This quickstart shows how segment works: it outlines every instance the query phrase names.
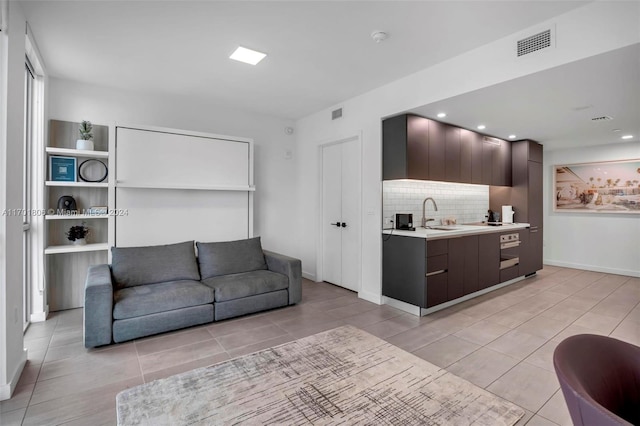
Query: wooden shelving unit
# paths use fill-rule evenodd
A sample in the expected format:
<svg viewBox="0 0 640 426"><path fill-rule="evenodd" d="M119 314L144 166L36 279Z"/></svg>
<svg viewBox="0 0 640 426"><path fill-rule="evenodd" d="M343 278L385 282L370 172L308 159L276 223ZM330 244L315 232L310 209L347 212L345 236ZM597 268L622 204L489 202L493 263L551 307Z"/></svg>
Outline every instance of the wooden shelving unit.
<svg viewBox="0 0 640 426"><path fill-rule="evenodd" d="M73 182L48 180L44 182L46 206L49 212L45 216L45 253L47 301L50 311L54 311L82 307L84 283L88 265L108 262L108 249L112 244L113 217L107 214L86 214L89 208L95 206L109 206L110 199L110 175L102 182L86 182L79 179L79 170L76 170L77 181ZM75 148L80 123L56 120L50 120L49 144L45 149L47 157L56 156L74 157L78 159L77 166L89 159L96 159L108 166L110 155L109 149L111 128L107 126L94 124L94 150L79 150ZM84 222L89 228L88 243L84 245L75 245L67 239L65 234L71 226L78 225ZM76 201L79 214L61 214L57 209L58 199L62 196L72 196Z"/></svg>

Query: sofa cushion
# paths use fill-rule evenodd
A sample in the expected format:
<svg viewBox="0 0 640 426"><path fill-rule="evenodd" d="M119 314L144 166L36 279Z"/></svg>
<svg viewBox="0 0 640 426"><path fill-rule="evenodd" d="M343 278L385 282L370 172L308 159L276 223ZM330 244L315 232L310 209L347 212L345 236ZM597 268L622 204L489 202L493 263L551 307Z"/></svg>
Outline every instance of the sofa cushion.
<svg viewBox="0 0 640 426"><path fill-rule="evenodd" d="M113 318L117 320L142 316L150 314L164 312L182 308L212 303L214 294L211 288L196 281L182 280L169 282L134 286L121 289L114 292L114 301Z"/></svg>
<svg viewBox="0 0 640 426"><path fill-rule="evenodd" d="M182 280L199 280L200 276L194 250L193 241L167 245L136 247L112 247L112 263L111 268L116 288L121 288L149 284Z"/></svg>
<svg viewBox="0 0 640 426"><path fill-rule="evenodd" d="M201 282L215 290L214 298L216 302L222 302L260 294L267 293L288 288L288 279L285 275L265 270L261 270L207 278Z"/></svg>
<svg viewBox="0 0 640 426"><path fill-rule="evenodd" d="M261 245L260 237L251 238L251 239L223 242L219 242L207 243L197 242L198 254L198 261L202 278L205 279L212 277L266 269L267 267Z"/></svg>

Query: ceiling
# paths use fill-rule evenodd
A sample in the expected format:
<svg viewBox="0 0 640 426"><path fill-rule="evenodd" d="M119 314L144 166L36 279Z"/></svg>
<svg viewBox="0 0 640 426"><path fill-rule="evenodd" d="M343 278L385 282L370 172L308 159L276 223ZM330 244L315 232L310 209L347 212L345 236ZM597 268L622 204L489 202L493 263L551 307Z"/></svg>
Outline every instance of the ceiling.
<svg viewBox="0 0 640 426"><path fill-rule="evenodd" d="M481 133L505 139L511 134L515 134L518 139L527 138L543 143L545 150L580 147L628 142L638 142L640 138L640 43L540 72L437 102L409 111L413 113L473 130L480 124L488 126ZM447 112L447 118L435 118L438 112ZM634 138L627 140L620 139L625 134L632 134ZM607 116L613 120L591 120Z"/></svg>
<svg viewBox="0 0 640 426"><path fill-rule="evenodd" d="M144 93L166 94L205 99L238 108L290 119L298 119L508 35L584 5L586 1L292 1L285 2L265 1L66 1L20 1L50 76L65 79ZM238 45L266 52L267 58L254 67L227 58ZM390 36L385 42L375 43L370 34L377 30L387 31ZM571 101L569 107L595 103L591 99L580 98ZM523 98L533 99L523 91L512 89ZM514 130L525 134L524 126Z"/></svg>

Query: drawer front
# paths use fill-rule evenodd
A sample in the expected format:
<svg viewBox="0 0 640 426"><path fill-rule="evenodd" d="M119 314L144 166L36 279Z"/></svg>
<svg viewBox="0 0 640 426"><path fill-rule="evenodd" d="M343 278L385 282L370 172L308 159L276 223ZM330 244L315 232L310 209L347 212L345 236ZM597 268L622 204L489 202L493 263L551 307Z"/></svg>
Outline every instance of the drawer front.
<svg viewBox="0 0 640 426"><path fill-rule="evenodd" d="M447 272L425 278L425 306L428 308L444 303L448 300L447 290L448 282L448 277Z"/></svg>
<svg viewBox="0 0 640 426"><path fill-rule="evenodd" d="M448 252L448 239L438 240L430 241L426 242L426 252L428 257L445 254L449 253Z"/></svg>
<svg viewBox="0 0 640 426"><path fill-rule="evenodd" d="M520 275L519 272L519 265L516 265L511 267L500 270L500 283L505 282L518 277Z"/></svg>
<svg viewBox="0 0 640 426"><path fill-rule="evenodd" d="M440 255L427 257L426 262L426 272L427 274L439 271L446 271L448 268L448 254L442 254Z"/></svg>

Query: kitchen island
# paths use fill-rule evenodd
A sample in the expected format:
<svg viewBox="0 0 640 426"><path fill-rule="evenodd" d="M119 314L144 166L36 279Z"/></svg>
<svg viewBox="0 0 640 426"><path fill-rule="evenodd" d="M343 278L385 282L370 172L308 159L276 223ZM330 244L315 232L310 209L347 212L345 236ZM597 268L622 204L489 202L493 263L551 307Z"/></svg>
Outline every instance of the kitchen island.
<svg viewBox="0 0 640 426"><path fill-rule="evenodd" d="M537 271L525 260L530 255L528 222L491 226L486 224L435 226L427 229L419 228L413 231L391 229L382 231L383 249L383 275L382 292L386 303L416 315L424 315L519 281Z"/></svg>

